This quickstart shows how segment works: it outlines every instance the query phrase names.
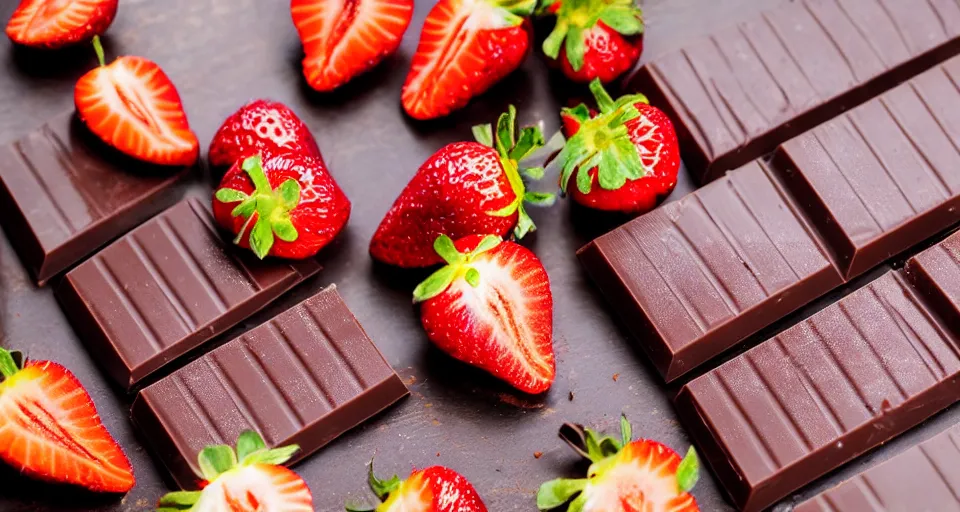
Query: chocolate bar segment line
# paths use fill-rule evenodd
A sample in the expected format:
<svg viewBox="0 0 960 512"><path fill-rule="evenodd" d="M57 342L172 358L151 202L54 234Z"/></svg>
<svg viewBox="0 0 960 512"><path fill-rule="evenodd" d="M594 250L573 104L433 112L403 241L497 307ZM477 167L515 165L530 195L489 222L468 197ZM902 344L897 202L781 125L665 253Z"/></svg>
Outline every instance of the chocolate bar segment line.
<svg viewBox="0 0 960 512"><path fill-rule="evenodd" d="M189 172L188 168L164 168L136 161L107 148L83 127L71 112L57 117L30 134L0 149L0 219L11 243L30 273L40 285L164 208L175 198L174 185Z"/></svg>
<svg viewBox="0 0 960 512"><path fill-rule="evenodd" d="M270 447L297 444L301 447L293 462L304 458L345 432L376 414L406 395L407 389L346 306L334 287L330 287L140 391L132 406L131 417L178 485L185 489L197 488L198 478L197 454L206 446L213 444L233 444L242 430L251 428L259 432Z"/></svg>
<svg viewBox="0 0 960 512"><path fill-rule="evenodd" d="M794 508L794 512L871 512L918 511L960 512L960 498L956 492L960 487L960 426L955 426L915 446L878 465L870 468L856 476L818 494Z"/></svg>
<svg viewBox="0 0 960 512"><path fill-rule="evenodd" d="M675 400L679 416L735 504L746 512L762 510L793 491L910 428L956 401L960 394L960 333L941 313L948 310L960 315L946 290L957 289L960 274L933 271L928 267L929 255L960 250L960 235L955 235L909 261L905 271L891 271L802 322L685 385Z"/></svg>
<svg viewBox="0 0 960 512"><path fill-rule="evenodd" d="M56 292L63 309L86 345L98 358L112 378L125 389L130 389L147 376L266 306L294 286L318 272L320 267L314 259L293 262L271 259L259 261L253 255L226 242L214 227L211 214L199 200L193 198L182 201L121 238L68 273Z"/></svg>
<svg viewBox="0 0 960 512"><path fill-rule="evenodd" d="M763 12L651 62L641 69L633 85L669 114L677 126L687 167L702 171L701 182L706 182L774 149L779 144L905 80L960 51L960 1L919 2L912 0L797 0Z"/></svg>

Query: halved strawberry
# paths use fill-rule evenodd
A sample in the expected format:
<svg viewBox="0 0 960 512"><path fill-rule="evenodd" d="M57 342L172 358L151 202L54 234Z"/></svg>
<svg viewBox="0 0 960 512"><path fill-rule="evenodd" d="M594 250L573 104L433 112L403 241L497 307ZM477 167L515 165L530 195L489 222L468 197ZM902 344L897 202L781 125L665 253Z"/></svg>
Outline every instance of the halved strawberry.
<svg viewBox="0 0 960 512"><path fill-rule="evenodd" d="M443 234L435 242L435 250L448 264L429 277L414 290L414 303L421 303L421 321L429 339L440 348L455 358L485 370L522 391L529 393L542 393L549 389L555 379L555 365L552 341L552 324L553 302L547 273L536 256L521 245L492 236L471 235L454 242Z"/></svg>
<svg viewBox="0 0 960 512"><path fill-rule="evenodd" d="M568 139L557 159L562 167L560 186L564 193L569 191L574 201L589 208L633 214L643 213L652 209L675 189L680 165L680 155L676 133L670 120L662 111L648 104L647 99L641 94L625 95L614 101L603 88L600 80L596 79L589 84L597 102L599 113L582 104L574 108L564 108L561 113L565 133Z"/></svg>
<svg viewBox="0 0 960 512"><path fill-rule="evenodd" d="M350 505L346 505L347 512L488 512L486 507L473 486L466 478L454 471L442 466L435 466L420 470L414 470L408 478L402 481L396 475L384 482L375 476L371 461L368 480L371 488L383 502L374 508Z"/></svg>
<svg viewBox="0 0 960 512"><path fill-rule="evenodd" d="M0 449L0 459L27 475L41 480L78 485L93 491L123 493L129 491L135 483L131 465L122 450L101 422L90 396L72 373L59 364L48 361L28 361L24 364L21 354L0 348Z"/></svg>
<svg viewBox="0 0 960 512"><path fill-rule="evenodd" d="M236 451L231 447L224 445L207 446L199 455L199 464L205 484L202 491L180 491L167 494L159 502L157 512L172 512L188 510L199 512L311 512L313 500L310 489L300 476L281 465L290 459L299 447L294 445L268 450L261 436L252 429L241 433L238 439Z"/></svg>
<svg viewBox="0 0 960 512"><path fill-rule="evenodd" d="M423 27L420 41L402 91L402 103L406 112L413 118L423 120L441 117L466 105L471 98L482 93L516 69L522 62L528 51L532 37L531 24L524 18L533 13L537 0L440 0L428 14Z"/></svg>
<svg viewBox="0 0 960 512"><path fill-rule="evenodd" d="M303 61L304 76L311 87L322 92L332 91L358 75L370 70L387 56L395 52L412 17L414 0L291 0L292 17L304 47L305 57Z"/></svg>
<svg viewBox="0 0 960 512"><path fill-rule="evenodd" d="M118 58L109 65L105 65L103 50L98 37L94 37L94 46L101 65L80 78L75 86L75 103L80 118L92 132L109 145L134 158L159 165L191 165L196 161L199 151L199 142L189 127L178 92L160 67L151 61L141 57L127 56Z"/></svg>
<svg viewBox="0 0 960 512"><path fill-rule="evenodd" d="M52 49L89 41L93 36L102 34L110 26L116 15L119 0L21 0L8 23L6 29L7 36L16 43L30 47Z"/></svg>
<svg viewBox="0 0 960 512"><path fill-rule="evenodd" d="M573 81L585 83L598 79L605 83L611 82L632 68L638 61L642 52L644 23L641 9L637 7L634 0L555 0L542 8L543 12L556 15L556 24L550 35L544 40L543 51L551 59L558 60L565 75Z"/></svg>
<svg viewBox="0 0 960 512"><path fill-rule="evenodd" d="M211 166L217 168L228 167L248 157L259 155L265 160L275 155L288 152L302 153L323 160L314 138L306 124L287 106L279 102L262 99L257 99L244 105L224 121L212 139L208 153L208 158Z"/></svg>
<svg viewBox="0 0 960 512"><path fill-rule="evenodd" d="M694 449L690 448L683 460L670 448L658 442L644 439L632 441L631 427L625 417L621 417L621 437L602 436L579 425L566 424L561 430L560 436L580 454L593 462L585 479L558 479L544 483L537 494L537 505L540 510L553 510L574 498L567 510L572 512L698 512L699 508L693 496L689 492L699 478L699 460Z"/></svg>

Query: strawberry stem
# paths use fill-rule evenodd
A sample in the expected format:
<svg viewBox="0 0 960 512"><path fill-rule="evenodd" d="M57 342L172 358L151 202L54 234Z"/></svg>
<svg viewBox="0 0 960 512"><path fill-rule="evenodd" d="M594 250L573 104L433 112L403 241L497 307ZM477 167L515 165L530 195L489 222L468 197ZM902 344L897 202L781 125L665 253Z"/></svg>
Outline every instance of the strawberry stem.
<svg viewBox="0 0 960 512"><path fill-rule="evenodd" d="M92 42L93 47L99 62L99 66L105 66L105 56L103 47L100 40L99 35L94 35Z"/></svg>
<svg viewBox="0 0 960 512"><path fill-rule="evenodd" d="M1 381L11 377L21 370L20 365L17 361L20 357L18 352L9 351L0 347L0 374L3 378Z"/></svg>
<svg viewBox="0 0 960 512"><path fill-rule="evenodd" d="M441 235L434 241L434 249L444 260L448 264L436 271L416 287L413 293L415 303L423 302L443 293L456 279L463 278L473 287L480 286L480 272L470 264L478 256L494 248L503 241L498 237L491 235L484 236L474 249L466 253L460 253L448 235Z"/></svg>
<svg viewBox="0 0 960 512"><path fill-rule="evenodd" d="M587 32L601 21L612 30L626 36L640 35L644 29L642 10L634 4L634 0L557 0L561 4L555 12L557 20L554 29L544 41L542 48L545 54L552 59L558 58L561 48L565 49L567 59L575 71L579 71L583 66ZM540 9L548 12L555 2L548 2Z"/></svg>

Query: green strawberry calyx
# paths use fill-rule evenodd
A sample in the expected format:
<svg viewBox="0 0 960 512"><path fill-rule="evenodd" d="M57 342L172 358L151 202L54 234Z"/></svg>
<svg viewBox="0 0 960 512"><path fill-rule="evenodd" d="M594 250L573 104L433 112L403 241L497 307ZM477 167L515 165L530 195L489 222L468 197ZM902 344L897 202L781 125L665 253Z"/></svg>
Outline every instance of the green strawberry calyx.
<svg viewBox="0 0 960 512"><path fill-rule="evenodd" d="M299 445L292 445L271 449L267 448L260 434L253 430L245 430L238 436L236 448L226 445L216 445L208 446L201 451L198 458L202 478L209 484L218 478L234 470L258 464L279 465L286 463L299 449ZM203 491L178 491L169 493L159 500L157 512L173 512L191 510L199 500Z"/></svg>
<svg viewBox="0 0 960 512"><path fill-rule="evenodd" d="M476 257L498 246L502 241L500 237L488 235L483 238L473 250L463 253L457 250L452 239L446 235L441 235L434 241L434 249L447 264L435 272L417 286L414 291L414 303L422 302L441 294L456 280L462 277L473 287L477 287L480 282L480 273L472 264Z"/></svg>
<svg viewBox="0 0 960 512"><path fill-rule="evenodd" d="M299 205L301 188L298 181L292 178L284 181L275 190L270 184L263 170L261 157L257 155L246 158L240 166L251 179L255 188L252 194L226 187L218 189L215 194L216 199L223 203L239 203L231 212L232 216L246 219L233 242L238 245L253 221L253 225L249 237L249 246L261 260L267 256L274 243L274 237L286 242L294 242L298 237L298 233L290 218L290 212Z"/></svg>
<svg viewBox="0 0 960 512"><path fill-rule="evenodd" d="M565 50L567 59L574 70L578 71L583 67L586 48L586 32L591 29L600 21L614 31L625 36L635 36L644 32L644 23L641 9L631 0L554 0L544 4L540 12L555 12L557 19L554 29L544 41L542 47L545 54L552 59L557 59L562 46ZM559 9L552 7L560 1Z"/></svg>
<svg viewBox="0 0 960 512"><path fill-rule="evenodd" d="M587 499L587 494L583 492L591 480L598 479L617 465L619 452L632 441L632 428L625 416L621 416L621 434L619 438L607 435L601 435L590 429L575 424L566 424L561 428L560 437L576 451L592 462L587 474L587 478L577 479L556 479L542 484L537 495L537 505L539 510L552 510L570 501L567 512L581 512ZM678 466L676 474L677 488L678 493L688 492L696 483L699 477L699 459L694 448L690 447L687 453Z"/></svg>
<svg viewBox="0 0 960 512"><path fill-rule="evenodd" d="M518 211L518 220L514 230L514 236L518 239L523 238L528 233L533 231L537 228L523 206L525 202L539 206L549 206L555 201L554 194L531 191L527 192L522 176L535 180L542 178L545 170L541 167L521 168L519 162L545 145L545 141L541 131L537 126L525 127L518 132L516 126L516 108L511 104L507 112L500 115L496 127L496 134L490 124L473 126L473 134L478 142L494 149L498 152L503 168L515 197L513 202L498 210L486 212L489 216L506 217Z"/></svg>
<svg viewBox="0 0 960 512"><path fill-rule="evenodd" d="M572 108L563 108L563 115L576 119L580 124L579 130L566 143L556 159L562 167L560 182L562 192L566 193L571 176L576 172L576 186L581 193L588 194L592 188L591 169L597 168L597 180L601 188L608 190L618 190L629 180L639 179L646 174L639 150L631 139L626 123L641 116L636 104L649 102L643 94L625 95L614 101L603 87L599 79L594 79L589 86L597 102L599 114L591 118L589 109L584 103Z"/></svg>
<svg viewBox="0 0 960 512"><path fill-rule="evenodd" d="M371 489L381 501L385 500L395 491L399 488L403 482L397 474L387 480L382 480L376 477L373 464L373 460L369 462L368 482ZM366 505L348 503L345 507L347 512L373 512L378 507Z"/></svg>
<svg viewBox="0 0 960 512"><path fill-rule="evenodd" d="M537 4L537 0L487 0L487 3L499 13L502 24L493 28L504 28L517 26L523 23L524 18L531 16L534 12Z"/></svg>
<svg viewBox="0 0 960 512"><path fill-rule="evenodd" d="M24 360L22 353L18 351L9 351L0 347L0 382L1 382L12 377L22 369Z"/></svg>

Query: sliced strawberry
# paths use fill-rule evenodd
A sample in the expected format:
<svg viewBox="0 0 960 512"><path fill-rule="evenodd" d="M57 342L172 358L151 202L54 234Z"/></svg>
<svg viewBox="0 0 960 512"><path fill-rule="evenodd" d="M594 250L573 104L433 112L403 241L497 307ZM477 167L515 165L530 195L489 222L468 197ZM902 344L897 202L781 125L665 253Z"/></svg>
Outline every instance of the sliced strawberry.
<svg viewBox="0 0 960 512"><path fill-rule="evenodd" d="M555 379L555 365L552 342L552 324L553 303L547 273L535 255L523 246L491 236L472 235L454 242L444 234L435 243L436 252L448 263L414 289L414 301L421 304L421 319L428 338L440 348L455 358L485 370L522 391L529 393L542 393L549 389Z"/></svg>
<svg viewBox="0 0 960 512"><path fill-rule="evenodd" d="M191 165L196 161L199 150L198 140L189 127L178 92L160 67L147 59L130 56L120 57L108 66L104 64L103 50L98 38L94 36L94 45L101 65L80 78L75 86L75 103L79 116L92 132L109 145L134 158L159 165Z"/></svg>
<svg viewBox="0 0 960 512"><path fill-rule="evenodd" d="M302 153L322 160L316 141L305 123L287 106L278 102L263 99L259 99L247 103L226 119L213 137L208 154L210 165L219 168L228 167L250 156L260 155L264 161L275 155L289 152Z"/></svg>
<svg viewBox="0 0 960 512"><path fill-rule="evenodd" d="M304 47L305 57L303 61L304 76L311 87L322 92L332 91L358 75L370 70L387 56L395 52L412 17L413 0L293 0L291 4L292 17Z"/></svg>
<svg viewBox="0 0 960 512"><path fill-rule="evenodd" d="M20 354L0 349L0 459L27 475L41 480L78 485L97 492L127 492L134 486L135 480L130 463L121 449L101 422L91 398L73 374L59 364L48 361L29 361L23 364Z"/></svg>
<svg viewBox="0 0 960 512"><path fill-rule="evenodd" d="M689 492L698 480L699 460L694 449L690 448L683 460L670 448L658 442L644 439L632 441L630 424L621 417L621 437L603 436L577 425L566 424L561 431L561 437L583 456L592 461L585 479L559 479L544 483L536 496L539 510L553 510L573 499L567 510L581 512L699 512L695 498Z"/></svg>
<svg viewBox="0 0 960 512"><path fill-rule="evenodd" d="M523 18L531 14L536 4L535 0L440 0L427 15L418 47L413 57L411 69L403 86L402 103L405 110L413 118L422 120L441 117L466 105L472 97L480 94L512 72L521 64L528 51L532 34L529 22Z"/></svg>
<svg viewBox="0 0 960 512"><path fill-rule="evenodd" d="M543 136L537 127L525 127L517 133L515 108L511 105L507 113L500 115L495 132L491 125L474 126L474 133L479 142L458 142L443 147L423 164L393 204L378 227L370 243L370 256L381 262L402 267L420 267L433 265L443 261L432 248L437 236L444 235L459 238L473 234L512 235L519 239L536 228L526 209L526 204L551 205L555 199L552 194L527 191L523 178L538 179L543 175L543 168L521 168L519 161L544 145Z"/></svg>
<svg viewBox="0 0 960 512"><path fill-rule="evenodd" d="M6 29L7 36L16 43L30 47L52 49L89 41L93 36L103 34L115 19L119 0L21 0L8 23Z"/></svg>
<svg viewBox="0 0 960 512"><path fill-rule="evenodd" d="M465 477L450 469L440 466L435 466L420 470L414 470L408 478L402 481L396 475L385 481L378 479L373 472L373 464L371 461L368 481L372 489L382 501L376 508L347 505L346 510L350 512L422 512L488 512L486 507L473 486Z"/></svg>
<svg viewBox="0 0 960 512"><path fill-rule="evenodd" d="M569 192L574 201L590 208L634 214L650 211L674 190L676 185L680 164L680 155L676 133L670 120L662 111L649 105L646 98L639 94L624 96L614 101L606 92L597 78L589 85L598 103L599 112L592 111L582 104L575 108L563 110L561 114L565 130L569 138L557 159L562 167L560 185L563 192Z"/></svg>
<svg viewBox="0 0 960 512"><path fill-rule="evenodd" d="M157 512L171 512L189 510L200 512L312 512L312 495L307 485L298 474L280 465L288 461L299 448L295 445L272 449L267 449L260 435L256 431L246 430L239 436L236 450L226 445L207 446L199 455L199 465L203 472L202 478L207 482L202 491L184 491L169 493L160 500Z"/></svg>
<svg viewBox="0 0 960 512"><path fill-rule="evenodd" d="M321 161L307 155L294 153L283 153L262 161L259 156L250 157L230 168L222 179L213 201L214 216L220 226L237 236L233 241L242 247L251 248L261 260L268 255L291 259L302 259L312 257L335 238L347 223L352 205Z"/></svg>
<svg viewBox="0 0 960 512"><path fill-rule="evenodd" d="M644 28L642 12L632 0L556 0L542 9L544 13L554 14L557 19L554 29L543 42L543 51L551 59L558 60L565 75L573 81L585 83L598 79L605 83L611 82L635 66L643 50L642 35Z"/></svg>

